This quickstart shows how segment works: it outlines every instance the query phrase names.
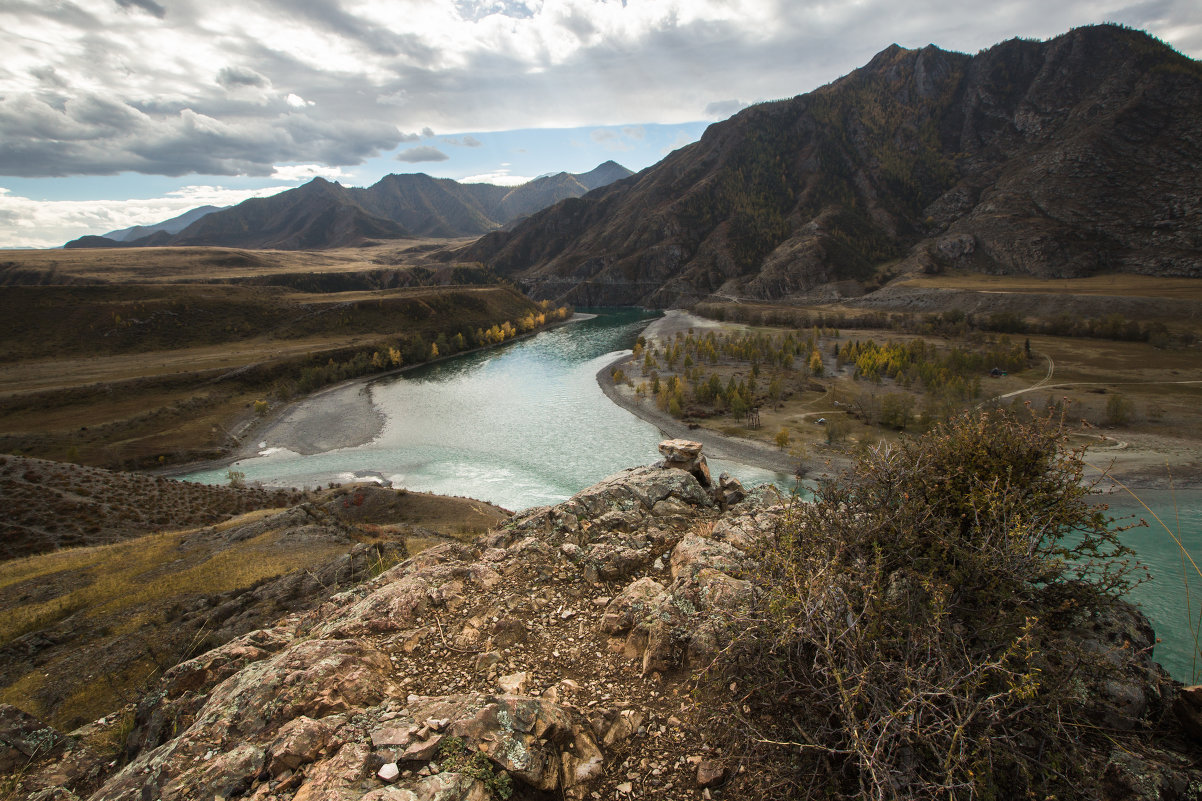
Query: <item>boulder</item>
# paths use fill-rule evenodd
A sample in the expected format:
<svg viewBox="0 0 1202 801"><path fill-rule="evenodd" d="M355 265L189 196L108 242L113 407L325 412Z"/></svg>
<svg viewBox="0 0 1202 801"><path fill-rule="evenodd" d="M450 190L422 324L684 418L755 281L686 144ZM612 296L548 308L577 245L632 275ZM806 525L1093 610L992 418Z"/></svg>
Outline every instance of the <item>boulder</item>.
<svg viewBox="0 0 1202 801"><path fill-rule="evenodd" d="M301 716L285 723L281 728L278 735L267 749L268 759L268 771L273 776L278 776L287 771L293 771L303 764L313 762L330 742L338 724L342 722L342 718L335 716L319 720L305 716Z"/></svg>
<svg viewBox="0 0 1202 801"><path fill-rule="evenodd" d="M663 440L657 448L664 457L663 467L679 469L691 474L696 478L702 487L709 488L713 484L710 472L705 457L701 454L702 443L694 441L681 439Z"/></svg>
<svg viewBox="0 0 1202 801"><path fill-rule="evenodd" d="M8 704L0 704L0 772L6 772L23 765L61 753L67 742L62 734L16 707Z"/></svg>

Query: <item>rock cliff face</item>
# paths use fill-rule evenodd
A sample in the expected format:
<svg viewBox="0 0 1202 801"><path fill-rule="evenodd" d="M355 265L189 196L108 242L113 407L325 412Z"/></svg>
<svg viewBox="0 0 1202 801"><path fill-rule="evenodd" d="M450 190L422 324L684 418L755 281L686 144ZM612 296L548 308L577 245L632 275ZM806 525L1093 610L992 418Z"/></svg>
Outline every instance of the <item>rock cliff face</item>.
<svg viewBox="0 0 1202 801"><path fill-rule="evenodd" d="M832 84L793 99L758 105L708 129L701 140L626 181L541 212L513 231L490 234L466 252L542 296L583 304L683 305L713 295L776 299L848 278L872 287L883 264L892 271L958 269L1069 278L1108 271L1202 277L1202 171L1202 66L1143 33L1111 25L1076 29L1047 42L1010 40L971 57L930 46L915 51L891 46L865 66Z"/></svg>
<svg viewBox="0 0 1202 801"><path fill-rule="evenodd" d="M787 503L772 489L733 494L733 481L708 492L687 469L667 466L691 444L677 442L662 465L624 471L556 506L533 509L512 518L472 547L451 543L427 550L363 585L335 596L315 611L292 615L174 667L138 706L126 744L132 760L116 771L89 746L114 725L107 719L64 737L10 707L0 708L0 766L24 765L11 785L17 798L170 801L198 798L480 800L513 791L514 798L739 797L739 776L689 717L688 671L706 665L722 644L721 613L753 602L753 584L740 576L752 545L787 513ZM1147 656L1153 634L1136 611L1082 629L1081 639L1143 661L1128 682L1112 682L1101 701L1107 724L1121 730L1144 726L1172 702L1174 687ZM1202 776L1177 753L1152 766L1117 749L1114 764L1101 767L1118 797L1185 797Z"/></svg>

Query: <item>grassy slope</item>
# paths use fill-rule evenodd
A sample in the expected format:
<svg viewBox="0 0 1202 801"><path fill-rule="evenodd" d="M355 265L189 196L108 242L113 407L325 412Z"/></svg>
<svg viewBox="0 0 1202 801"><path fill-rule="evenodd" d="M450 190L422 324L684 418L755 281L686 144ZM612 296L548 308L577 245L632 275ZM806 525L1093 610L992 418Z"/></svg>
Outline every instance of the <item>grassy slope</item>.
<svg viewBox="0 0 1202 801"><path fill-rule="evenodd" d="M416 344L517 320L537 310L532 301L504 285L426 287L331 293L303 293L287 287L170 282L186 278L196 281L293 275L306 270L334 274L381 267L403 271L428 257L433 245L419 243L408 246L322 253L243 252L220 249L176 249L0 253L0 271L38 273L55 286L8 286L0 290L0 317L10 321L0 339L0 451L109 467L139 467L217 457L231 443L230 430L251 417L250 407L259 399L286 397L298 391L297 380L302 371L407 342L406 364L428 356Z"/></svg>
<svg viewBox="0 0 1202 801"><path fill-rule="evenodd" d="M254 511L208 527L159 532L116 543L58 551L1 563L0 571L0 702L11 703L65 730L115 710L156 674L190 655L215 646L252 629L267 626L286 613L319 603L330 594L377 573L409 554L447 538L472 539L505 517L505 511L478 501L359 486L324 491L297 508ZM114 492L138 493L122 484L120 474L109 474ZM60 471L81 473L87 469L59 464ZM64 519L74 515L66 505L59 510Z"/></svg>

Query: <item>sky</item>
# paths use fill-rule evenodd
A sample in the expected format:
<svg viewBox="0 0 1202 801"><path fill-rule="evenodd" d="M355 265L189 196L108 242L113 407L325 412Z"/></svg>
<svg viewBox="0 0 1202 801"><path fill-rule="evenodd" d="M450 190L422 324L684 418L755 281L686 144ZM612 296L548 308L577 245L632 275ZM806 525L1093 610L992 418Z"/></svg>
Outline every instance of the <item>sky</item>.
<svg viewBox="0 0 1202 801"><path fill-rule="evenodd" d="M200 205L226 205L300 185L316 176L364 187L393 172L419 172L466 181L512 184L559 171L583 172L610 158L637 172L700 137L706 126L752 103L802 94L846 74L892 43L973 53L1012 37L1046 39L1086 23L1117 22L1148 31L1192 58L1202 57L1202 7L1194 0L523 0L2 0L0 18L0 247L55 247L74 237L163 220Z"/></svg>

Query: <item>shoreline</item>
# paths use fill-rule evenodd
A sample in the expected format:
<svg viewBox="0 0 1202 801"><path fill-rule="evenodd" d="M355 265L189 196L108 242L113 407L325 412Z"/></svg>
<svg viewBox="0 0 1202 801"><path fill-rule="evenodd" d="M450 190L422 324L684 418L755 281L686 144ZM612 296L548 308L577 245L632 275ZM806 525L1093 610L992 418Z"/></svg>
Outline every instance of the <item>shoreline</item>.
<svg viewBox="0 0 1202 801"><path fill-rule="evenodd" d="M1162 490L1202 490L1202 463L1188 443L1151 434L1117 431L1106 434L1070 433L1070 441L1077 442L1083 438L1098 441L1084 456L1088 468L1083 480L1097 482L1099 489ZM832 477L851 467L852 458L844 454L827 454L800 459L781 452L766 443L733 437L702 427L694 428L655 407L653 402L639 401L629 387L615 385L611 377L612 370L619 366L637 368L631 356L622 356L598 372L596 378L603 392L611 401L657 427L668 436L701 441L706 455L785 473L793 473L800 461L806 469L806 478ZM672 338L678 331L740 327L747 327L739 323L727 323L698 316L684 309L666 310L663 316L651 322L643 332L644 338L662 340Z"/></svg>
<svg viewBox="0 0 1202 801"><path fill-rule="evenodd" d="M240 460L258 456L264 448L280 448L307 455L368 444L382 433L386 419L371 401L369 387L372 382L467 355L504 346L562 326L595 318L594 314L575 312L571 317L501 342L374 374L355 377L317 390L309 394L285 402L262 417L243 418L235 422L231 436L237 444L220 457L147 470L145 474L177 479L182 475L228 468ZM306 408L300 417L289 418L301 410L302 405L316 404L315 408ZM268 442L273 434L280 442ZM347 392L348 397L333 397Z"/></svg>
<svg viewBox="0 0 1202 801"><path fill-rule="evenodd" d="M349 379L288 402L261 418L242 418L233 428L238 445L219 458L150 470L147 474L175 478L187 474L228 468L242 459L257 456L264 447L281 447L304 455L366 444L376 438L384 429L385 419L371 401L369 386L375 381L471 353L499 347L492 345L376 374ZM630 387L613 383L611 372L617 366L635 367L631 355L624 355L607 364L594 377L608 400L655 427L667 438L682 438L702 442L706 457L738 463L793 476L801 465L806 478L832 477L849 468L853 461L848 455L829 452L800 458L781 451L768 443L730 436L702 426L694 428L658 409L653 402L637 399ZM1072 439L1100 439L1104 447L1093 446L1087 454L1086 481L1098 481L1099 487L1126 487L1133 490L1202 489L1202 466L1190 458L1193 452L1186 444L1154 435L1114 431L1119 436L1074 433ZM675 309L650 322L641 334L648 339L666 339L685 329L727 328L731 325ZM568 319L499 344L508 344L563 325L590 319L596 315L577 313ZM304 415L292 417L304 404Z"/></svg>
<svg viewBox="0 0 1202 801"><path fill-rule="evenodd" d="M695 428L657 408L653 402L638 400L629 387L615 384L610 374L615 367L632 364L632 357L627 354L608 364L596 374L597 383L610 401L656 427L668 438L681 438L701 442L706 458L731 461L788 475L796 475L799 465L803 466L805 479L834 475L851 463L846 457L831 455L816 464L813 458L800 458L762 442L729 436L701 426ZM694 315L686 310L666 310L663 316L651 322L641 334L647 339L668 338L677 331L692 328L717 328L725 324Z"/></svg>

